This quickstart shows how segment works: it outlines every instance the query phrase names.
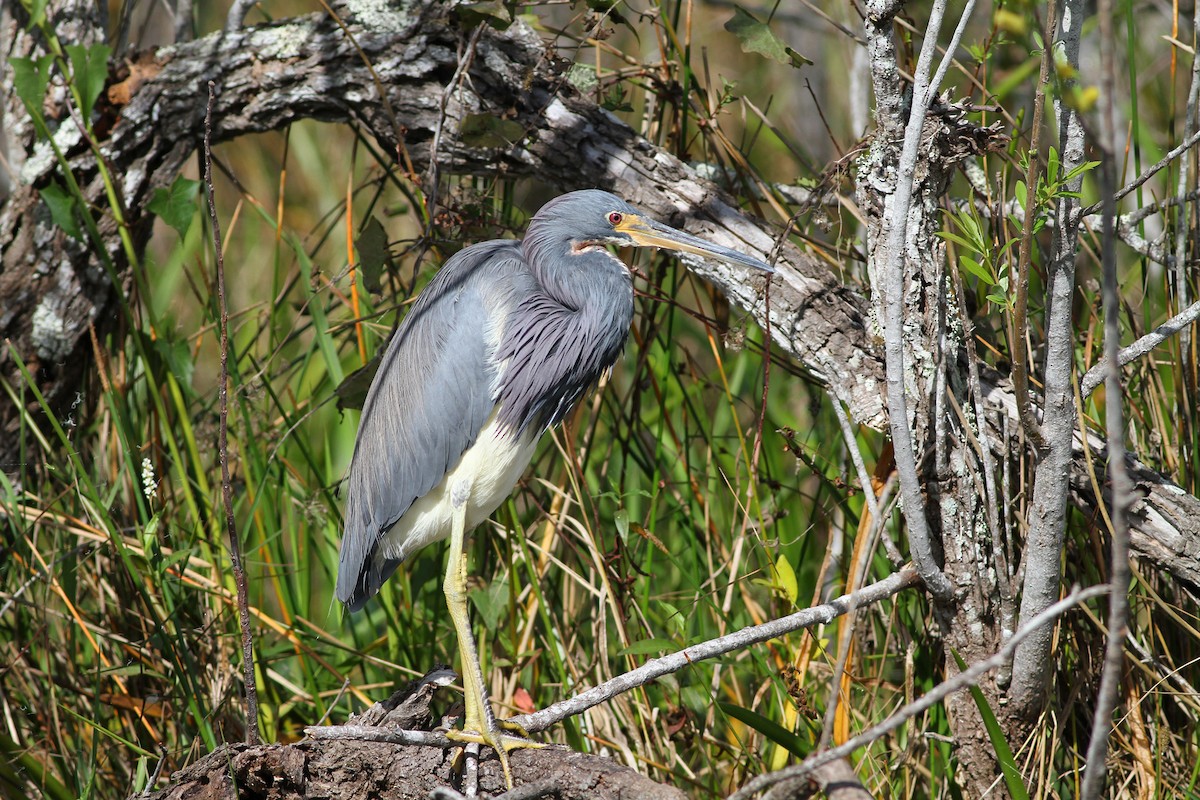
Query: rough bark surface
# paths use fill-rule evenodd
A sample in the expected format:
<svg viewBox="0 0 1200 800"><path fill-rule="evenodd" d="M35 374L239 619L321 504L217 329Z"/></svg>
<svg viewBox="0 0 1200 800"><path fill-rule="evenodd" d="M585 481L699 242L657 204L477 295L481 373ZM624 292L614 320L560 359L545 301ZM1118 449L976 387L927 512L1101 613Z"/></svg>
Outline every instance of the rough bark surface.
<svg viewBox="0 0 1200 800"><path fill-rule="evenodd" d="M287 800L305 798L328 800L371 797L392 800L424 800L438 787L457 790L461 784L459 748L394 744L356 739L321 739L286 745L226 745L171 776L171 784L145 800ZM576 753L561 746L515 751L509 756L515 787L532 791L530 796L574 800L682 800L686 796L677 789L659 783L603 757ZM436 666L430 673L353 718L350 724L391 732L399 730L431 730L434 718L430 705L438 688L454 680L450 669ZM479 797L495 796L505 792L503 774L495 754L485 749L478 766Z"/></svg>
<svg viewBox="0 0 1200 800"><path fill-rule="evenodd" d="M318 800L333 800L370 797L391 800L425 800L436 787L454 788L460 784L454 774L453 752L430 746L397 745L353 740L325 740L286 745L227 745L172 775L171 785L148 796L147 800ZM509 756L516 787L545 784L549 791L537 796L564 800L683 800L687 796L677 789L657 783L604 757L581 754L560 747L516 751ZM497 796L505 791L502 773L493 753L488 755L479 764L479 797Z"/></svg>
<svg viewBox="0 0 1200 800"><path fill-rule="evenodd" d="M937 235L943 227L941 204L958 164L1006 144L1007 138L996 128L981 128L936 100L924 119L907 213L901 210L897 178L907 112L899 103L884 101L878 107L879 124L868 151L860 161L856 195L867 224L868 262L872 285L872 318L882 329L887 312L886 264L903 260L903 312L904 388L914 449L924 492L925 514L938 561L953 590L951 596L935 601L935 610L945 638L944 669L949 676L958 672L955 654L969 664L986 659L1003 646L999 609L1002 578L1006 587L1008 575L1000 575L991 545L996 539L990 529L984 487L985 464L969 442L989 440L978 419L968 431L963 429L973 416L956 415L951 408L972 409L960 300L946 262L945 247ZM960 767L955 774L971 796L1003 796L1003 789L992 789L1000 772L991 743L973 698L967 693L955 693L945 703L954 730ZM879 13L867 20L868 36L881 69L873 73L876 97L898 98L903 90L896 69L891 14ZM1002 716L1001 694L991 673L979 684L990 704ZM890 252L889 229L904 224L903 254ZM888 110L897 116L882 120Z"/></svg>

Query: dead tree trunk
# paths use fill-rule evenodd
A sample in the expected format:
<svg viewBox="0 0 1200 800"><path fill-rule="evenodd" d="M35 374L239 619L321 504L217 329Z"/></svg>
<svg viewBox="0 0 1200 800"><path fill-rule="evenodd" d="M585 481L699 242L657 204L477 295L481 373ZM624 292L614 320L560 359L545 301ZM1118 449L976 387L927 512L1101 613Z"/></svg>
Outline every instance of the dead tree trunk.
<svg viewBox="0 0 1200 800"><path fill-rule="evenodd" d="M934 597L935 611L944 636L944 662L946 674L958 673L954 653L970 665L998 651L1003 643L1004 618L1011 627L1012 589L1005 558L992 547L999 540L991 454L970 444L989 440L985 422L975 417L980 399L977 373L973 382L963 322L968 319L938 231L943 229L942 207L949 184L958 166L1008 142L998 128L981 128L936 100L930 109L906 108L895 50L892 11L876 3L867 24L877 108L877 126L868 151L860 160L856 195L867 222L868 269L872 286L872 319L882 331L889 288L882 274L889 260L903 258L902 323L905 393L934 555L953 591L946 597ZM982 796L999 775L993 749L973 699L965 692L946 699L962 768L958 773L971 796ZM899 202L896 177L909 113L924 115L912 191L905 213ZM902 255L890 251L890 228L906 223ZM981 686L994 709L1002 706L993 674Z"/></svg>

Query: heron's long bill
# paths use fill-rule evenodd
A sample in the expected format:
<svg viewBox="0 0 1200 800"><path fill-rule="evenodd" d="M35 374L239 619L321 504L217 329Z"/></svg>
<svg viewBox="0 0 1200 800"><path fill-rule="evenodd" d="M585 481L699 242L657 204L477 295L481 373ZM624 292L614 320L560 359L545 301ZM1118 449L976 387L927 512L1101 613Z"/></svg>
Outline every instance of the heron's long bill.
<svg viewBox="0 0 1200 800"><path fill-rule="evenodd" d="M629 236L636 246L658 247L685 252L730 263L751 267L772 274L774 269L762 261L729 248L721 246L639 215L626 214L624 219L615 226L616 230Z"/></svg>

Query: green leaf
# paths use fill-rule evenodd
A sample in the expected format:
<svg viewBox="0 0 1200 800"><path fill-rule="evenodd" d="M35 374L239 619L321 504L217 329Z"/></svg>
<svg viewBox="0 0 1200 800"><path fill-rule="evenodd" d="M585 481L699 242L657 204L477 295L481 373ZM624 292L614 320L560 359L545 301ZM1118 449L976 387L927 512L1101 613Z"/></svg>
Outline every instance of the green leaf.
<svg viewBox="0 0 1200 800"><path fill-rule="evenodd" d="M1060 166L1058 153L1055 147L1051 146L1048 151L1045 174L1046 174L1046 182L1052 184L1057 182L1059 178Z"/></svg>
<svg viewBox="0 0 1200 800"><path fill-rule="evenodd" d="M788 598L793 605L798 601L798 584L796 574L789 560L782 553L775 563L774 568L776 584Z"/></svg>
<svg viewBox="0 0 1200 800"><path fill-rule="evenodd" d="M187 391L192 389L192 380L196 365L196 361L187 338L175 339L160 336L146 341L148 353L159 357L180 386Z"/></svg>
<svg viewBox="0 0 1200 800"><path fill-rule="evenodd" d="M673 651L677 649L677 644L667 639L656 638L652 638L635 642L629 646L618 651L617 656L632 655L641 655L656 654L668 651Z"/></svg>
<svg viewBox="0 0 1200 800"><path fill-rule="evenodd" d="M56 225L74 239L81 240L83 237L75 215L76 199L70 192L55 181L40 190L41 197L49 209L52 219Z"/></svg>
<svg viewBox="0 0 1200 800"><path fill-rule="evenodd" d="M768 25L760 21L739 6L735 6L735 16L725 23L724 29L738 37L743 52L760 54L778 62L796 67L814 63L789 47L771 31Z"/></svg>
<svg viewBox="0 0 1200 800"><path fill-rule="evenodd" d="M48 54L37 59L25 57L15 57L10 59L14 77L14 87L18 96L31 114L41 118L41 107L49 82L49 70L54 58Z"/></svg>
<svg viewBox="0 0 1200 800"><path fill-rule="evenodd" d="M1023 210L1025 210L1027 214L1029 211L1027 203L1027 187L1023 180L1018 180L1014 188L1014 194Z"/></svg>
<svg viewBox="0 0 1200 800"><path fill-rule="evenodd" d="M100 43L89 46L68 44L65 48L71 64L73 81L80 98L82 116L86 124L90 124L91 113L96 100L103 90L108 78L108 60L112 50L105 44Z"/></svg>
<svg viewBox="0 0 1200 800"><path fill-rule="evenodd" d="M677 607L665 601L657 601L663 613L663 620L665 625L671 628L675 634L682 637L686 634L686 619Z"/></svg>
<svg viewBox="0 0 1200 800"><path fill-rule="evenodd" d="M508 582L507 577L491 582L485 589L477 590L470 593L470 597L483 620L486 630L496 630L502 617L507 609L509 602Z"/></svg>
<svg viewBox="0 0 1200 800"><path fill-rule="evenodd" d="M359 259L364 286L370 292L375 293L381 291L381 278L384 267L391 264L391 256L388 246L388 237L384 228L377 217L370 217L355 244Z"/></svg>
<svg viewBox="0 0 1200 800"><path fill-rule="evenodd" d="M31 0L26 7L26 11L29 17L29 23L26 30L31 31L42 26L46 21L45 11L49 0Z"/></svg>
<svg viewBox="0 0 1200 800"><path fill-rule="evenodd" d="M613 522L619 537L623 543L627 543L629 538L630 528L629 518L627 508L620 507L615 510L613 517Z"/></svg>
<svg viewBox="0 0 1200 800"><path fill-rule="evenodd" d="M978 251L974 244L961 236L947 231L941 231L936 234L941 238L955 243L974 253Z"/></svg>
<svg viewBox="0 0 1200 800"><path fill-rule="evenodd" d="M1002 730L982 691L976 686L971 686L970 690L979 710L994 750L1010 795L1015 800L1030 800L1027 788ZM953 656L960 670L966 671L967 666L958 653L952 650Z"/></svg>
<svg viewBox="0 0 1200 800"><path fill-rule="evenodd" d="M718 702L718 705L725 714L738 720L760 733L770 741L784 748L798 758L803 759L809 755L811 748L800 736L786 729L777 723L749 709L726 702Z"/></svg>
<svg viewBox="0 0 1200 800"><path fill-rule="evenodd" d="M790 60L790 65L795 68L799 68L806 65L811 65L815 62L808 58L789 46L785 46L785 50Z"/></svg>
<svg viewBox="0 0 1200 800"><path fill-rule="evenodd" d="M960 255L959 260L960 264L966 271L975 276L989 285L995 284L995 280L989 271L981 264L968 256Z"/></svg>
<svg viewBox="0 0 1200 800"><path fill-rule="evenodd" d="M169 188L156 188L147 206L148 210L176 230L181 239L185 237L194 216L195 208L195 201L199 191L200 182L177 176Z"/></svg>
<svg viewBox="0 0 1200 800"><path fill-rule="evenodd" d="M625 90L618 84L614 84L604 96L601 102L601 106L608 111L617 112L629 112L633 111L633 107L627 102Z"/></svg>
<svg viewBox="0 0 1200 800"><path fill-rule="evenodd" d="M1096 161L1089 161L1081 164L1070 170L1063 178L1063 183L1068 183L1078 176L1083 174L1096 168L1102 162Z"/></svg>
<svg viewBox="0 0 1200 800"><path fill-rule="evenodd" d="M956 219L960 227L966 235L971 244L972 249L981 253L987 250L988 246L983 237L981 227L977 219L971 214L961 214Z"/></svg>
<svg viewBox="0 0 1200 800"><path fill-rule="evenodd" d="M338 397L338 410L357 409L362 409L365 404L365 400L370 387L382 361L382 348L367 364L353 372L337 385L333 393Z"/></svg>

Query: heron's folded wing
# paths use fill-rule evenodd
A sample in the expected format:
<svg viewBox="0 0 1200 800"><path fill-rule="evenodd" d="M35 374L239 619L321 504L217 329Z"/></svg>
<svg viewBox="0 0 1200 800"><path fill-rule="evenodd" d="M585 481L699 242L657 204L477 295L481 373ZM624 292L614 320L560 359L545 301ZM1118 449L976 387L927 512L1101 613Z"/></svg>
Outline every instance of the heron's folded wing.
<svg viewBox="0 0 1200 800"><path fill-rule="evenodd" d="M474 441L496 405L496 346L506 310L525 267L514 242L496 240L467 248L451 258L420 295L389 344L364 406L346 488L345 528L341 548L336 596L354 611L375 594L400 561L381 558L377 551L381 537L418 499L436 487Z"/></svg>

